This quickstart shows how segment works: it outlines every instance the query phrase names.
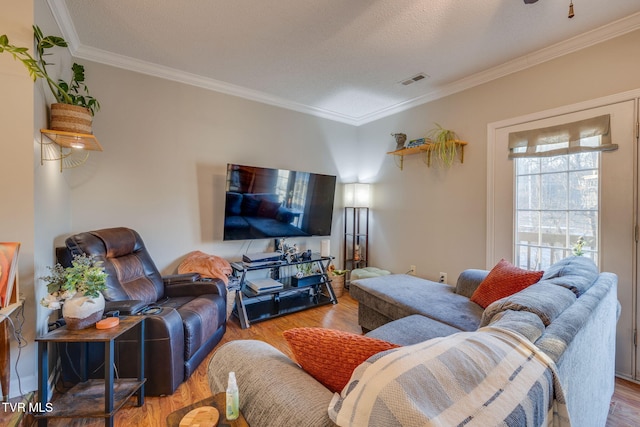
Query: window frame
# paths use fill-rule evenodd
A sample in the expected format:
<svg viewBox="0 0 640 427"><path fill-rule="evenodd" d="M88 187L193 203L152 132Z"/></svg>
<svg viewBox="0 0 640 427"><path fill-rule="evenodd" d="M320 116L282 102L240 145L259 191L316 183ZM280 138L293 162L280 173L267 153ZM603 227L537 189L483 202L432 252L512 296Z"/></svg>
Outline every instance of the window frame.
<svg viewBox="0 0 640 427"><path fill-rule="evenodd" d="M571 221L572 213L581 212L595 212L596 218L595 224L596 228L595 236L589 236L595 240L595 247L584 250L585 255L592 259L599 266L600 258L601 226L600 222L601 196L601 168L602 164L601 153L596 152L588 153L572 153L546 157L535 157L539 162L537 170L519 172L520 163L528 158L515 158L513 166L513 256L514 264L522 268L533 270L543 270L556 261L572 254L578 238L573 241L571 231L576 228L576 223ZM597 178L595 209L586 208L582 209L572 208L571 204L572 190L571 175L583 172L593 173L595 170ZM549 214L556 213L564 214L565 218L564 229L564 247L547 245L541 242L542 217L545 213ZM543 176L562 175L565 181L566 200L562 208L543 207ZM537 207L524 208L519 205L518 177L537 177L539 189ZM537 244L522 244L518 238L522 231L518 229L519 223L519 215L524 212L529 212L538 216L538 222L535 230L530 231L539 237ZM571 167L582 161L572 161L571 156L581 156L585 154L598 157L591 160L596 165L587 167ZM566 157L565 166L558 170L549 169L545 170L543 163L558 157ZM533 263L530 255L523 263L521 256L522 248L529 248L528 253L533 249L538 252ZM549 262L543 262L545 248L549 254ZM582 237L587 233L581 233Z"/></svg>

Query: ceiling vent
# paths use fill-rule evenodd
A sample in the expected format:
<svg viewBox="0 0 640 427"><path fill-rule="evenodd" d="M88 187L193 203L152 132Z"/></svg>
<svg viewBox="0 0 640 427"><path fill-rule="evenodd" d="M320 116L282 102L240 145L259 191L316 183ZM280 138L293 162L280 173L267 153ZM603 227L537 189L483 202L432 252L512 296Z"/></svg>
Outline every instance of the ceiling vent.
<svg viewBox="0 0 640 427"><path fill-rule="evenodd" d="M414 83L429 77L429 76L423 73L420 73L416 75L407 79L405 79L400 82L401 84L406 86Z"/></svg>

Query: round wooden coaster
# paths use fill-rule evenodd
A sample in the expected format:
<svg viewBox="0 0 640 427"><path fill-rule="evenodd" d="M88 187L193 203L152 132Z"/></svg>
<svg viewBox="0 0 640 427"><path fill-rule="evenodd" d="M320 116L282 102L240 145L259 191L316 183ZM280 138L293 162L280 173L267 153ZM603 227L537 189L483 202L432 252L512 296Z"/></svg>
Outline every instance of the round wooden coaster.
<svg viewBox="0 0 640 427"><path fill-rule="evenodd" d="M191 411L184 416L180 422L179 427L214 427L218 425L219 417L220 417L219 412L216 408L209 406L202 406Z"/></svg>

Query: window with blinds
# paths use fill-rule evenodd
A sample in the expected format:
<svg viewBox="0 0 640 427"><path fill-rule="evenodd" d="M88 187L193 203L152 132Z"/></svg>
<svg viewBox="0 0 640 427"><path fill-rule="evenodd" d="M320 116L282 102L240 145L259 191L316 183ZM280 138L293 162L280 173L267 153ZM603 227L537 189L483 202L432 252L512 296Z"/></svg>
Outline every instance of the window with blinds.
<svg viewBox="0 0 640 427"><path fill-rule="evenodd" d="M558 260L575 253L592 258L597 264L599 243L600 157L602 151L616 150L617 145L611 143L608 115L562 125L509 134L509 157L515 161L515 198L515 260L518 267L534 270L543 270Z"/></svg>

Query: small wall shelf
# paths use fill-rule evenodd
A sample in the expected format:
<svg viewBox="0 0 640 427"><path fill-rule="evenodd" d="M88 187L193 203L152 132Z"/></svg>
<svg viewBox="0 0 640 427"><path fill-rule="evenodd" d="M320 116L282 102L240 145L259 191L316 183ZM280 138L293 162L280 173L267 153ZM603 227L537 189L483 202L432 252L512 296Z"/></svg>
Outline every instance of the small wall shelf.
<svg viewBox="0 0 640 427"><path fill-rule="evenodd" d="M45 129L41 129L41 139L40 143L41 147L41 165L46 161L60 161L60 172L64 169L78 166L84 163L89 155L89 151L104 151L95 135Z"/></svg>
<svg viewBox="0 0 640 427"><path fill-rule="evenodd" d="M431 160L431 152L435 149L434 143L430 142L417 146L404 148L386 153L392 155L399 157L400 161L399 168L403 171L403 164L404 156L416 154L426 152L427 160L427 166L430 166ZM464 163L464 148L468 143L460 140L456 140L451 142L455 143L460 149L460 157L461 163Z"/></svg>

